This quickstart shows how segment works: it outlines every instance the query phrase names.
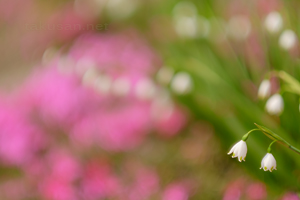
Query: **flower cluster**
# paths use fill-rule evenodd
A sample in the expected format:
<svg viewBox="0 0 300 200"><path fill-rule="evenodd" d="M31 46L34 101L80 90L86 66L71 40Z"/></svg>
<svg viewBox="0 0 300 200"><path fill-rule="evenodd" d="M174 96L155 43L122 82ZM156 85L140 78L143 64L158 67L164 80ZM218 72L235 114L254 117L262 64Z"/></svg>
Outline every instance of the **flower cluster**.
<svg viewBox="0 0 300 200"><path fill-rule="evenodd" d="M228 153L228 155L232 154L232 158L233 158L237 157L240 162L243 160L245 161L245 159L247 152L247 145L245 141L243 140L240 141L234 145ZM263 169L265 171L269 170L271 172L275 169L276 171L276 161L274 157L271 153L267 153L264 157L261 162L261 168L259 169Z"/></svg>
<svg viewBox="0 0 300 200"><path fill-rule="evenodd" d="M276 165L276 161L274 157L271 153L271 145L278 141L279 143L284 145L295 152L299 154L300 154L300 150L297 148L293 146L284 139L267 128L263 126L256 124L254 125L256 125L258 129L253 129L251 130L243 136L241 141L234 145L229 152L228 155L229 155L233 153L232 158L238 157L240 163L243 159L245 162L245 158L247 153L247 145L245 141L247 140L250 134L254 131L259 131L263 133L265 135L273 140L270 144L267 150L267 153L262 160L260 169L262 169L265 171L269 170L271 173L274 169L277 170Z"/></svg>
<svg viewBox="0 0 300 200"><path fill-rule="evenodd" d="M179 133L186 123L186 113L172 101L168 89L151 80L160 67L160 60L150 47L135 33L128 32L119 35L107 34L85 34L78 38L67 54L56 52L44 56L43 66L39 68L11 95L2 95L0 103L0 159L3 164L16 167L24 176L16 178L10 185L0 182L0 199L11 199L13 194L18 199L43 199L62 200L93 199L125 199L132 200L151 199L154 195L159 196L166 200L173 199L174 195L180 194L182 200L189 196L189 189L179 180L162 185L156 170L137 161L131 162L124 156L124 162L117 165L121 171L115 169L112 157L136 150L143 144L146 137L152 132L156 132L165 137L171 137ZM35 188L39 188L34 192L27 194ZM28 181L32 184L21 184ZM135 163L130 165L125 163Z"/></svg>
<svg viewBox="0 0 300 200"><path fill-rule="evenodd" d="M272 87L273 86L277 84L273 83L272 85L272 82L270 80L266 79L264 80L263 80L259 87L258 91L258 95L259 99L263 100L269 97L270 97L267 101L265 106L265 110L272 115L279 115L283 112L284 108L284 102L282 96L278 93L273 94L270 98Z"/></svg>

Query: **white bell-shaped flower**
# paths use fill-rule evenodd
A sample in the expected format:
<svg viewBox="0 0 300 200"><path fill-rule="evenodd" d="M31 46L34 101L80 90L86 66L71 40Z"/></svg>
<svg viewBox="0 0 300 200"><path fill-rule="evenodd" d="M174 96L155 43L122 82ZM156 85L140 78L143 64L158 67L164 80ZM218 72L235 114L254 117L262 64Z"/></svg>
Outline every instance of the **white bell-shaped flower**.
<svg viewBox="0 0 300 200"><path fill-rule="evenodd" d="M266 79L262 81L259 87L258 92L258 98L263 100L264 99L269 96L270 96L271 92L271 84L269 80Z"/></svg>
<svg viewBox="0 0 300 200"><path fill-rule="evenodd" d="M266 103L265 110L266 108L266 111L272 115L280 115L282 112L284 108L284 102L282 96L279 94L274 94L274 95L270 97Z"/></svg>
<svg viewBox="0 0 300 200"><path fill-rule="evenodd" d="M243 159L245 162L245 158L247 153L247 145L245 141L241 140L232 147L228 154L229 156L232 152L232 158L238 157L238 160L241 162Z"/></svg>
<svg viewBox="0 0 300 200"><path fill-rule="evenodd" d="M283 25L283 20L280 13L279 13L275 11L274 11L270 13L269 13L266 18L265 21L265 26L267 30L271 33L276 33L280 31Z"/></svg>
<svg viewBox="0 0 300 200"><path fill-rule="evenodd" d="M264 157L261 162L261 168L259 169L263 169L265 171L269 170L271 173L273 169L274 171L274 169L277 170L276 167L276 161L274 157L271 153L267 153Z"/></svg>
<svg viewBox="0 0 300 200"><path fill-rule="evenodd" d="M294 31L290 30L286 30L280 35L279 42L280 47L281 47L286 50L290 50L291 49L296 45L297 41L297 36Z"/></svg>
<svg viewBox="0 0 300 200"><path fill-rule="evenodd" d="M184 72L179 72L172 78L171 85L171 89L176 93L180 95L187 94L192 90L193 86L192 78L191 77L188 73Z"/></svg>

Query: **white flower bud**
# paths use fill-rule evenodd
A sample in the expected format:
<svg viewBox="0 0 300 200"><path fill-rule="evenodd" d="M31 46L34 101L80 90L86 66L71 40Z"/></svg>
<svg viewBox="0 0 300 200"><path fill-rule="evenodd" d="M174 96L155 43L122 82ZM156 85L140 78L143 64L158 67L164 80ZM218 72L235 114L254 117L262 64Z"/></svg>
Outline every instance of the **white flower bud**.
<svg viewBox="0 0 300 200"><path fill-rule="evenodd" d="M265 26L267 30L271 33L276 33L280 31L282 27L283 23L282 17L281 17L280 13L279 13L275 11L270 13L269 13L266 18L265 21Z"/></svg>
<svg viewBox="0 0 300 200"><path fill-rule="evenodd" d="M129 80L125 77L120 77L122 78L118 78L115 80L114 81L112 85L112 93L117 96L124 96L128 94L130 90L130 84Z"/></svg>
<svg viewBox="0 0 300 200"><path fill-rule="evenodd" d="M289 30L285 30L280 36L279 40L279 44L283 49L288 50L292 49L296 44L297 40L297 37L295 33L293 32L295 31Z"/></svg>
<svg viewBox="0 0 300 200"><path fill-rule="evenodd" d="M178 35L184 38L195 38L197 34L197 19L194 17L179 17L175 22L175 29Z"/></svg>
<svg viewBox="0 0 300 200"><path fill-rule="evenodd" d="M275 94L269 98L266 104L265 108L268 113L272 115L279 115L283 112L284 106L284 102L282 96L279 94Z"/></svg>
<svg viewBox="0 0 300 200"><path fill-rule="evenodd" d="M154 97L156 92L156 87L152 80L145 78L146 79L139 80L135 88L135 94L139 99L144 100L150 99Z"/></svg>
<svg viewBox="0 0 300 200"><path fill-rule="evenodd" d="M247 145L245 141L241 140L232 147L228 154L229 156L232 152L232 158L238 157L238 160L241 162L243 159L245 162L245 158L247 153Z"/></svg>
<svg viewBox="0 0 300 200"><path fill-rule="evenodd" d="M82 80L83 85L87 86L91 86L91 87L93 86L95 81L99 75L98 70L94 68L89 68L88 71L87 69L83 75Z"/></svg>
<svg viewBox="0 0 300 200"><path fill-rule="evenodd" d="M110 77L106 75L103 74L98 77L97 77L95 81L94 86L96 90L97 91L101 94L108 94L110 90L112 83L112 81Z"/></svg>
<svg viewBox="0 0 300 200"><path fill-rule="evenodd" d="M248 18L249 17L243 16L234 16L229 20L228 25L228 35L232 38L238 40L242 40L246 39L249 35L251 31L251 23Z"/></svg>
<svg viewBox="0 0 300 200"><path fill-rule="evenodd" d="M192 87L192 80L189 74L185 72L178 72L173 78L171 84L171 88L175 93L180 94L186 94L191 91Z"/></svg>
<svg viewBox="0 0 300 200"><path fill-rule="evenodd" d="M166 85L168 85L172 78L174 73L174 70L171 68L167 67L163 67L160 69L159 70L157 74L157 79L159 83Z"/></svg>
<svg viewBox="0 0 300 200"><path fill-rule="evenodd" d="M193 3L189 2L180 2L174 7L173 11L174 17L173 15L174 23L174 27L176 32L180 37L185 38L195 38L197 35L198 24L197 15L197 9L195 5Z"/></svg>
<svg viewBox="0 0 300 200"><path fill-rule="evenodd" d="M274 157L271 153L267 153L264 157L261 162L261 166L260 169L263 169L265 171L269 170L271 173L273 169L274 171L274 169L277 170L276 167L276 161Z"/></svg>
<svg viewBox="0 0 300 200"><path fill-rule="evenodd" d="M270 96L271 92L271 85L270 81L266 79L267 80L263 80L260 85L258 91L258 98L263 100L264 99Z"/></svg>

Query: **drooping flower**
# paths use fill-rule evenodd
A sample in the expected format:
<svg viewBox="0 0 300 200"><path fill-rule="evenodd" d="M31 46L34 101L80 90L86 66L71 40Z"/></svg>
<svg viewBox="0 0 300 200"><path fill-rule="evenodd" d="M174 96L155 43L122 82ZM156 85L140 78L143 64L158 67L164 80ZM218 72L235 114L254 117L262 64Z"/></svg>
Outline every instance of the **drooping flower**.
<svg viewBox="0 0 300 200"><path fill-rule="evenodd" d="M283 25L283 21L281 16L279 12L274 11L270 13L266 16L265 21L265 26L267 30L271 33L276 33L281 30L281 29Z"/></svg>
<svg viewBox="0 0 300 200"><path fill-rule="evenodd" d="M245 158L247 153L247 146L245 141L241 140L232 147L228 154L229 156L232 152L232 158L238 157L238 160L241 162L243 159L245 162Z"/></svg>
<svg viewBox="0 0 300 200"><path fill-rule="evenodd" d="M258 92L258 98L263 100L264 99L269 96L270 96L271 90L271 84L269 80L266 79L262 81L259 87Z"/></svg>
<svg viewBox="0 0 300 200"><path fill-rule="evenodd" d="M276 161L274 157L271 153L267 153L264 157L261 162L261 168L259 169L263 169L265 171L269 170L271 173L273 169L274 171L274 169L277 170L276 167Z"/></svg>
<svg viewBox="0 0 300 200"><path fill-rule="evenodd" d="M265 107L266 111L272 115L280 115L282 112L284 108L284 104L282 96L279 94L275 94L269 98L267 102Z"/></svg>
<svg viewBox="0 0 300 200"><path fill-rule="evenodd" d="M296 44L297 40L297 37L294 31L290 30L286 30L280 35L279 42L280 47L284 49L285 50L289 50L293 48Z"/></svg>
<svg viewBox="0 0 300 200"><path fill-rule="evenodd" d="M180 94L180 95L189 93L192 89L193 85L191 76L188 73L184 72L178 72L173 78L171 82L171 88L175 93Z"/></svg>

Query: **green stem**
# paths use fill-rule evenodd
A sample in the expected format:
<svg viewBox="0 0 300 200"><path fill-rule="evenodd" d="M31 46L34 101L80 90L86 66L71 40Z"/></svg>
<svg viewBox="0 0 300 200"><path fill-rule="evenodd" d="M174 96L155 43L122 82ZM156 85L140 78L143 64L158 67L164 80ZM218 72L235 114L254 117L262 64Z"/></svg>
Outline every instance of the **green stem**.
<svg viewBox="0 0 300 200"><path fill-rule="evenodd" d="M273 140L275 141L271 142L267 150L268 153L271 153L271 147L273 143L277 142L277 140Z"/></svg>
<svg viewBox="0 0 300 200"><path fill-rule="evenodd" d="M276 134L269 129L263 126L259 125L255 123L254 123L266 136L273 140L276 140L282 144L288 147L291 146L289 143L280 136Z"/></svg>
<svg viewBox="0 0 300 200"><path fill-rule="evenodd" d="M295 147L290 145L289 148L295 152L299 154L300 154L300 150Z"/></svg>
<svg viewBox="0 0 300 200"><path fill-rule="evenodd" d="M300 95L300 85L299 81L289 74L283 71L276 71L274 74L285 82L285 86L283 87L286 87L288 92L293 93L299 95Z"/></svg>
<svg viewBox="0 0 300 200"><path fill-rule="evenodd" d="M277 141L281 144L287 147L297 153L300 154L300 150L290 144L285 140L281 137L273 132L267 128L262 126L255 123L256 126L267 136L271 139L275 141Z"/></svg>
<svg viewBox="0 0 300 200"><path fill-rule="evenodd" d="M250 133L254 131L262 131L259 129L253 129L251 130L245 134L242 138L243 141L246 141L248 138Z"/></svg>

